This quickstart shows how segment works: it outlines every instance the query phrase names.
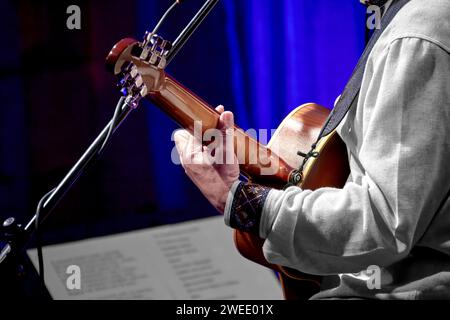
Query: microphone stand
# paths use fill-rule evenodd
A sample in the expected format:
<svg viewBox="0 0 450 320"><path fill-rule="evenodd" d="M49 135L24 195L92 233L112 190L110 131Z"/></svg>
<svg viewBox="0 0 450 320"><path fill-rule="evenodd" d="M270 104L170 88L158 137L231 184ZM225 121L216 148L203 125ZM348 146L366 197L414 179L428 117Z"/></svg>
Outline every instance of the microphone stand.
<svg viewBox="0 0 450 320"><path fill-rule="evenodd" d="M101 154L111 137L121 124L125 120L132 110L136 109L142 96L134 89L127 88L128 82L123 78L119 84L122 88L123 97L119 101L113 118L98 136L72 168L57 186L57 187L44 196L39 203L36 214L32 217L26 225L19 222L15 217L11 217L4 220L0 226L0 279L6 276L6 281L12 281L10 274L20 275L23 271L23 267L19 261L20 252L24 249L27 243L30 239L37 226L44 221L89 165L96 161ZM220 0L207 0L204 4L175 41L173 45L166 54L166 60L165 67L168 65L207 16ZM176 0L174 4L167 10L151 34L147 32L142 45L145 48L157 34L155 34L167 16L182 0ZM12 289L17 291L16 286ZM130 72L129 68L125 73Z"/></svg>
<svg viewBox="0 0 450 320"><path fill-rule="evenodd" d="M57 186L57 187L50 192L44 200L40 209L39 218L37 213L25 225L18 221L15 217L11 217L4 220L0 226L0 275L2 279L11 281L10 272L14 273L16 277L23 273L23 268L19 260L20 253L26 245L35 230L36 220L40 224L46 219L58 203L71 188L87 167L98 159L109 140L114 133L131 112L138 104L130 98L121 97L116 109L117 113L115 116L101 132L76 163ZM17 291L17 288L12 289Z"/></svg>

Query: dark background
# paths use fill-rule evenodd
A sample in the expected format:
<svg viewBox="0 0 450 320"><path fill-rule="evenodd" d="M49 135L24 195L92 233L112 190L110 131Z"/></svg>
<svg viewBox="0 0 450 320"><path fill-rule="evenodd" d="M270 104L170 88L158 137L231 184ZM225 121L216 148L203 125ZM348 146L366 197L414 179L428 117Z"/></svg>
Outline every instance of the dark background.
<svg viewBox="0 0 450 320"><path fill-rule="evenodd" d="M13 216L25 221L33 215L39 198L56 185L108 122L119 96L115 79L104 67L105 57L115 43L125 37L142 38L145 30L151 29L171 2L167 0L19 1L0 0L0 32L2 44L0 54L0 219ZM169 73L213 105L222 104L236 113L237 122L242 128L274 129L293 108L304 103L314 101L330 107L343 88L364 46L365 12L359 1L311 0L256 1L222 0L169 67ZM43 227L44 244L56 243L201 218L217 214L186 177L183 170L171 162L172 133L176 126L148 102L144 102L123 124L100 161L84 175L58 206ZM160 32L165 37L173 40L205 1L190 0L177 9ZM73 3L81 8L81 30L67 30L67 7Z"/></svg>

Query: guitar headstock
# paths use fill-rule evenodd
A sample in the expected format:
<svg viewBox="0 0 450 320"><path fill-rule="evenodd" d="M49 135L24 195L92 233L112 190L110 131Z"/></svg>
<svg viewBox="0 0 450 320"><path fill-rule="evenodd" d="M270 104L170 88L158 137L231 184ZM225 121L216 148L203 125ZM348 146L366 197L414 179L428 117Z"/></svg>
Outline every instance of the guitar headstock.
<svg viewBox="0 0 450 320"><path fill-rule="evenodd" d="M218 2L220 0L207 0L201 8L177 38L172 47L172 43L163 39L156 34L167 17L178 4L182 3L182 0L176 0L164 14L152 32L146 32L142 43L130 38L124 39L117 43L111 51L106 60L108 68L114 72L120 79L119 85L123 94L127 96L126 100L128 105L134 108L137 107L139 100L151 92L157 91L163 83L164 69L171 61Z"/></svg>
<svg viewBox="0 0 450 320"><path fill-rule="evenodd" d="M166 56L172 47L171 43L163 39L157 35L146 34L144 42L142 42L129 38L124 39L120 41L113 47L106 60L107 67L111 71L119 78L119 86L122 94L127 97L127 104L135 108L140 100L152 91L158 91L163 82L164 69L167 63Z"/></svg>

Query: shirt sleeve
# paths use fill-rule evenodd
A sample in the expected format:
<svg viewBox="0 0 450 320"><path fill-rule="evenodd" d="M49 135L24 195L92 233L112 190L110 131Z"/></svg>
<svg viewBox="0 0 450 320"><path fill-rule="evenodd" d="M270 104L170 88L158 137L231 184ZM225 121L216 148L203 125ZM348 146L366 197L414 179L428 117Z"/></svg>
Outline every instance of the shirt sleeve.
<svg viewBox="0 0 450 320"><path fill-rule="evenodd" d="M381 56L369 59L366 71L371 77L365 76L358 102L357 115L352 124L355 132L354 145L348 145L351 173L349 180L342 189L324 188L313 191L292 187L283 191L271 190L267 192L264 204L260 205L260 235L265 235L264 254L269 262L294 268L310 274L327 275L346 273L356 273L372 265L387 266L407 256L412 248L422 236L448 190L450 172L448 163L450 146L448 141L450 114L450 54L437 45L426 40L412 37L406 37L392 42Z"/></svg>

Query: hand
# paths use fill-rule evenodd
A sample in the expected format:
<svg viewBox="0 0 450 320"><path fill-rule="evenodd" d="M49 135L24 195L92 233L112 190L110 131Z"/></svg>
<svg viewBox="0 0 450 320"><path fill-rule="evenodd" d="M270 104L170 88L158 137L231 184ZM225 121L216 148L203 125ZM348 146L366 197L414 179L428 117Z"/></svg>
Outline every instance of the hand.
<svg viewBox="0 0 450 320"><path fill-rule="evenodd" d="M180 156L181 163L186 173L203 194L217 210L223 214L229 192L233 183L239 179L239 166L234 151L234 115L230 112L224 112L224 107L220 106L215 109L221 114L220 117L218 127L221 133L221 138L219 142L210 147L203 146L202 143L186 130L180 130L175 133L174 138L177 150Z"/></svg>

